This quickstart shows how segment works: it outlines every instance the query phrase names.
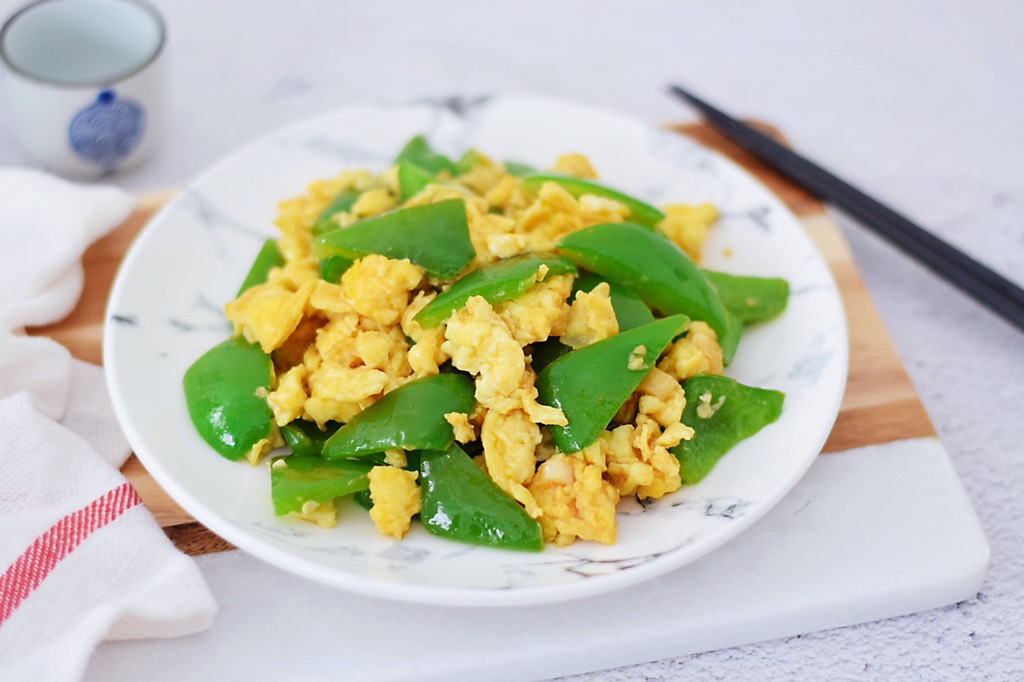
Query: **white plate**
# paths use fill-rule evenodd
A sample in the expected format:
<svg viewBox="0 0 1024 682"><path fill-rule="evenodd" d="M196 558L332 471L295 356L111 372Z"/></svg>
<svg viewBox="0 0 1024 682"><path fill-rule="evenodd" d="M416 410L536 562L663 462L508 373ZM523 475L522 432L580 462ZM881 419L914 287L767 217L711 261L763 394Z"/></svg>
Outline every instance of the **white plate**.
<svg viewBox="0 0 1024 682"><path fill-rule="evenodd" d="M792 214L758 182L729 161L679 135L580 106L544 99L518 98L355 106L272 135L238 152L204 174L152 220L129 251L110 296L104 342L104 363L115 410L136 453L156 481L197 520L233 544L282 568L322 582L375 595L419 602L470 606L538 603L591 595L658 575L702 556L753 524L791 489L819 452L837 413L847 374L847 331L837 287L821 257ZM620 504L618 542L613 547L585 541L536 553L519 553L462 545L433 538L418 523L401 543L382 537L355 503L344 507L338 528L327 530L272 515L268 470L222 459L199 438L189 419L181 387L183 373L197 357L230 334L221 310L237 289L263 239L275 234L276 202L301 193L309 182L350 167L383 170L408 138L423 132L439 150L457 155L473 146L494 157L546 166L563 152L587 153L605 182L656 204L714 202L723 214L706 247L706 266L740 274L786 277L793 289L789 307L780 319L748 330L728 374L745 383L786 392L782 418L730 452L703 482L642 506L629 499Z"/></svg>

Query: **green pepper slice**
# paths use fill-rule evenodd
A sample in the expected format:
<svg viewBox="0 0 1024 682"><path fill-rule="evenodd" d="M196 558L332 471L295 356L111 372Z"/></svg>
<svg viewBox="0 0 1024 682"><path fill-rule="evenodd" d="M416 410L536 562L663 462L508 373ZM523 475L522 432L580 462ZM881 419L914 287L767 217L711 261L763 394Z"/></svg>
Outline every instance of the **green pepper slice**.
<svg viewBox="0 0 1024 682"><path fill-rule="evenodd" d="M351 267L354 261L343 256L330 256L320 260L319 264L320 278L326 281L335 284L339 283L343 274Z"/></svg>
<svg viewBox="0 0 1024 682"><path fill-rule="evenodd" d="M469 172L480 162L481 158L480 153L473 149L469 149L455 164L455 175L461 175Z"/></svg>
<svg viewBox="0 0 1024 682"><path fill-rule="evenodd" d="M726 309L714 288L695 263L668 238L655 231L631 223L616 223L591 226L565 236L559 243L559 251L582 267L624 284L635 292L652 308L665 315L681 313L705 322L716 332L726 364L732 360L742 332L742 324Z"/></svg>
<svg viewBox="0 0 1024 682"><path fill-rule="evenodd" d="M371 252L395 259L406 259L426 269L431 275L443 279L451 279L470 263L475 254L470 238L465 204L462 199L450 199L431 204L405 208L375 216L320 236L314 242L314 254L320 258L338 255L355 260Z"/></svg>
<svg viewBox="0 0 1024 682"><path fill-rule="evenodd" d="M435 180L435 174L416 165L407 161L401 161L398 165L398 176L401 198L403 201L414 196L420 192L428 185Z"/></svg>
<svg viewBox="0 0 1024 682"><path fill-rule="evenodd" d="M537 169L530 165L524 163L513 161L505 161L503 164L507 173L513 176L522 178L537 173Z"/></svg>
<svg viewBox="0 0 1024 682"><path fill-rule="evenodd" d="M422 135L418 135L409 140L394 162L400 165L404 161L428 172L433 176L445 171L453 175L457 172L457 165L445 155L435 152Z"/></svg>
<svg viewBox="0 0 1024 682"><path fill-rule="evenodd" d="M374 465L370 463L347 460L325 461L318 457L300 456L275 457L271 463L271 493L275 514L284 515L293 512L301 512L305 503L314 502L319 505L332 503L337 498L368 489L369 485L367 475Z"/></svg>
<svg viewBox="0 0 1024 682"><path fill-rule="evenodd" d="M789 284L785 279L735 275L703 269L704 275L715 288L726 308L742 322L747 323L768 320L781 314L787 306L789 291Z"/></svg>
<svg viewBox="0 0 1024 682"><path fill-rule="evenodd" d="M630 212L629 217L636 222L651 227L665 218L665 214L659 209L636 198L606 186L590 180L554 173L536 173L523 177L523 187L525 191L536 194L545 182L554 182L560 186L575 197L588 194L613 200L625 206Z"/></svg>
<svg viewBox="0 0 1024 682"><path fill-rule="evenodd" d="M689 320L685 315L675 315L624 332L571 352L554 361L542 370L536 380L539 402L562 409L568 421L568 426L551 426L553 442L562 452L571 453L581 450L595 441L620 408L655 365L660 354L685 327Z"/></svg>
<svg viewBox="0 0 1024 682"><path fill-rule="evenodd" d="M362 193L355 190L344 190L337 195L320 214L312 226L312 235L317 236L330 232L339 228L339 224L333 219L338 213L350 211Z"/></svg>
<svg viewBox="0 0 1024 682"><path fill-rule="evenodd" d="M540 551L543 547L543 536L539 523L528 515L522 507L473 462L467 454L455 444L444 451L423 451L420 467L420 481L422 493L421 519L427 531L436 536L455 541L504 549L528 551Z"/></svg>
<svg viewBox="0 0 1024 682"><path fill-rule="evenodd" d="M778 391L747 386L727 377L711 375L698 375L684 382L686 401L682 421L696 431L692 440L682 442L671 450L680 462L681 479L687 484L695 484L706 476L725 453L739 442L753 435L779 418L784 400L784 394Z"/></svg>
<svg viewBox="0 0 1024 682"><path fill-rule="evenodd" d="M368 511L373 508L373 500L368 488L366 490L358 491L352 495L355 502Z"/></svg>
<svg viewBox="0 0 1024 682"><path fill-rule="evenodd" d="M455 412L470 413L475 403L473 382L466 374L439 374L411 381L385 395L375 403L357 415L326 441L321 455L327 459L365 456L396 448L409 450L424 449L445 449L454 442L453 427L443 418L446 413Z"/></svg>
<svg viewBox="0 0 1024 682"><path fill-rule="evenodd" d="M272 377L272 360L257 344L251 344L238 336L216 345L192 364L183 377L184 392L190 417L201 437L219 453L230 460L237 460L243 457L260 441L271 436L273 425L272 411L263 397L270 389Z"/></svg>
<svg viewBox="0 0 1024 682"><path fill-rule="evenodd" d="M481 296L493 304L518 298L537 283L539 269L543 266L547 267L546 277L568 273L577 274L576 266L568 259L552 254L537 254L516 256L490 264L455 281L448 290L440 294L413 318L425 328L431 328L445 321L453 312L464 307L470 297Z"/></svg>
<svg viewBox="0 0 1024 682"><path fill-rule="evenodd" d="M291 448L294 455L305 457L320 457L325 441L340 427L337 423L331 423L327 429L321 430L314 422L302 420L295 420L284 426L280 427L281 434L286 444Z"/></svg>
<svg viewBox="0 0 1024 682"><path fill-rule="evenodd" d="M538 374L554 361L567 354L572 352L572 348L561 343L557 337L552 337L543 341L532 344L530 353L532 370Z"/></svg>
<svg viewBox="0 0 1024 682"><path fill-rule="evenodd" d="M266 240L257 255L248 273L236 295L236 298L253 286L266 282L271 270L276 267L283 267L284 259L279 249L278 242L272 238Z"/></svg>
<svg viewBox="0 0 1024 682"><path fill-rule="evenodd" d="M589 293L600 283L605 282L609 284L610 292L610 298L619 326L619 333L654 321L655 317L649 308L637 294L624 285L592 273L583 273L575 280L573 294L580 290Z"/></svg>

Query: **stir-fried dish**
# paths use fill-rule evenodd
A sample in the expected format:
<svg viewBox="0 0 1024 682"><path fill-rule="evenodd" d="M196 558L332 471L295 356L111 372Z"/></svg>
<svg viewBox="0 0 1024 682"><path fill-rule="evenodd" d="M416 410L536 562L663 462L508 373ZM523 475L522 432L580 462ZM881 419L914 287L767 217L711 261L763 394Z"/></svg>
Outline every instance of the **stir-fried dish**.
<svg viewBox="0 0 1024 682"><path fill-rule="evenodd" d="M779 417L784 396L776 391L746 386L722 375L741 343L743 328L782 314L789 294L786 280L716 273L699 267L701 247L719 215L711 204L656 207L600 183L587 157L570 153L542 172L515 162L500 163L474 150L453 161L418 137L409 142L386 172L352 171L312 183L304 195L280 203L277 238L267 241L225 314L237 333L199 358L183 378L188 409L199 434L225 458L268 464L274 512L331 528L359 509L344 502L349 496L365 508L381 533L402 539L417 516L428 532L452 540L511 549L540 550L545 542L616 541L616 507L622 498L657 499L702 480L729 449Z"/></svg>

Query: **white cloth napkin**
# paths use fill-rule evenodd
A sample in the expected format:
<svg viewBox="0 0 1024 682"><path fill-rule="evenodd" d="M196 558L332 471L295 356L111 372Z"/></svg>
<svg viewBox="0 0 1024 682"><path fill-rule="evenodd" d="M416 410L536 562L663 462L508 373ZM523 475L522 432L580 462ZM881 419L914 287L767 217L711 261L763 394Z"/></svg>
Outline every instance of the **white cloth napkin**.
<svg viewBox="0 0 1024 682"><path fill-rule="evenodd" d="M80 258L88 245L124 220L134 207L132 197L112 187L77 186L42 173L19 169L0 169L0 484L0 678L7 680L77 680L82 676L93 648L104 638L119 639L178 636L209 628L217 607L195 563L172 545L118 469L131 453L112 411L101 369L73 358L65 348L50 339L25 336L23 327L55 322L70 313L82 292L83 276Z"/></svg>

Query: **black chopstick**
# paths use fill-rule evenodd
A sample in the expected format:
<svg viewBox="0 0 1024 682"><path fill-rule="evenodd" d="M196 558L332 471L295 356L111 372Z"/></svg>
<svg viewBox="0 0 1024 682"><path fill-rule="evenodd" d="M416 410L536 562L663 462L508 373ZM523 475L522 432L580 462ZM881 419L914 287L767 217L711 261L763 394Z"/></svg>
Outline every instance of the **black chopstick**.
<svg viewBox="0 0 1024 682"><path fill-rule="evenodd" d="M1024 331L1024 290L952 246L912 222L908 219L761 132L731 117L682 88L672 85L669 90L698 109L708 122L728 137L796 183L823 199L830 202L961 290Z"/></svg>

